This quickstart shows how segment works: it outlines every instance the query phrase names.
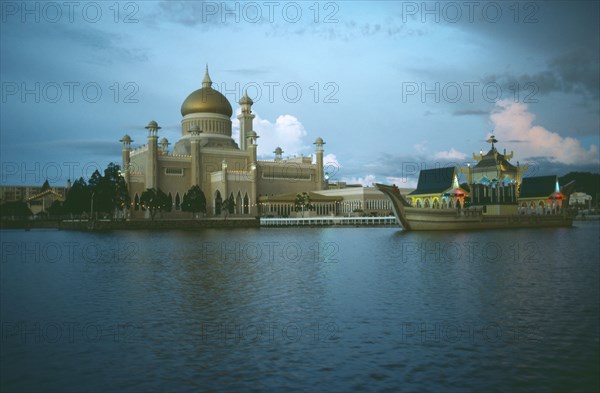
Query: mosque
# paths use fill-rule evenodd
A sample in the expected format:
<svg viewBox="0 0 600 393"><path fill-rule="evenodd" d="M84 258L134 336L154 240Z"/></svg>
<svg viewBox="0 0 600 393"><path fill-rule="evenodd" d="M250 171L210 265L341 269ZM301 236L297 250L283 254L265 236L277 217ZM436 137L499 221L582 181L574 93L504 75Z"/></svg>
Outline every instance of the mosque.
<svg viewBox="0 0 600 393"><path fill-rule="evenodd" d="M235 202L234 215L251 217L259 215L258 198L275 195L326 190L326 182L323 167L324 140L318 137L314 143L316 159L314 164L312 157L299 157L283 158L281 148L275 149L273 160L257 160L257 143L259 136L253 129L253 102L245 93L239 102L241 113L236 117L239 121L239 142L232 139L232 106L225 96L213 88L207 66L200 90L193 91L184 101L181 107L181 137L170 150L170 142L165 138L159 139L160 126L153 120L147 126L147 144L132 150L132 138L128 135L122 136L122 164L132 203L131 218L140 218L146 215L140 203L141 194L148 188L160 189L171 198L173 208L168 217L188 216L180 210L185 192L197 184L205 194L207 202L207 217L221 215L222 201L231 196Z"/></svg>

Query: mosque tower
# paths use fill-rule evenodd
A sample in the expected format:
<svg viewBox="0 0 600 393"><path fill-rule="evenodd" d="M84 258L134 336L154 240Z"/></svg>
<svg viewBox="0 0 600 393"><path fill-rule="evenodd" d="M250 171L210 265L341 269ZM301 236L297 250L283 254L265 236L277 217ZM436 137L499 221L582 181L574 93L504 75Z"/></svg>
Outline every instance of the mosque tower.
<svg viewBox="0 0 600 393"><path fill-rule="evenodd" d="M131 144L133 141L129 135L125 134L120 141L123 144L122 149L122 172L126 183L129 183L130 166Z"/></svg>
<svg viewBox="0 0 600 393"><path fill-rule="evenodd" d="M158 126L156 121L153 120L145 127L148 131L148 152L146 166L146 188L157 188L157 172L158 150L158 130L162 128Z"/></svg>
<svg viewBox="0 0 600 393"><path fill-rule="evenodd" d="M247 150L247 141L248 133L252 131L253 125L253 120L255 117L251 110L251 106L253 105L253 101L248 97L247 92L245 92L243 97L240 99L239 103L241 107L241 113L237 117L239 121L240 127L240 136L239 134L240 142L240 150Z"/></svg>
<svg viewBox="0 0 600 393"><path fill-rule="evenodd" d="M317 185L319 190L325 190L325 184L323 164L323 156L324 150L323 146L325 143L321 137L318 137L314 143L316 147L316 175Z"/></svg>

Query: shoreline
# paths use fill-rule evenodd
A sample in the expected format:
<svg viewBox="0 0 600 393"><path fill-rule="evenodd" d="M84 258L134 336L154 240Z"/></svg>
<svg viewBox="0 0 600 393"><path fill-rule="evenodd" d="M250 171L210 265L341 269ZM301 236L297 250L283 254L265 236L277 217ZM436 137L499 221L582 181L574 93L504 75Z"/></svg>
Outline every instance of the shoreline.
<svg viewBox="0 0 600 393"><path fill-rule="evenodd" d="M237 228L257 228L268 227L272 228L295 227L385 227L395 226L398 224L389 222L389 217L380 217L379 220L372 218L365 220L358 218L336 217L321 217L323 218L301 219L297 221L293 219L267 219L269 221L282 221L281 223L275 222L266 223L265 219L255 218L230 218L226 220L222 219L181 219L171 220L167 219L147 220L125 220L121 221L103 220L90 221L84 220L4 220L0 221L0 229L21 229L25 230L34 229L81 230L97 231L110 230L145 230L202 229ZM600 221L600 216L575 217L572 222L593 221Z"/></svg>
<svg viewBox="0 0 600 393"><path fill-rule="evenodd" d="M83 230L99 231L106 230L152 230L191 229L224 228L255 228L260 226L259 220L255 218L245 219L232 218L228 219L196 219L164 220L160 219L154 220L125 220L121 221L105 220L97 220L93 221L83 220L28 220L0 221L0 229L22 229L26 230L33 229Z"/></svg>

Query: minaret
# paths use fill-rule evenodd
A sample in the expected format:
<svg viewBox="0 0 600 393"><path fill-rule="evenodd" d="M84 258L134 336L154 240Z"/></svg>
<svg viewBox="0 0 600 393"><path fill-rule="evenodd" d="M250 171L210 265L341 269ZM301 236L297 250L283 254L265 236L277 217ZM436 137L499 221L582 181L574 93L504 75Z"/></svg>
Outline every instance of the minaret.
<svg viewBox="0 0 600 393"><path fill-rule="evenodd" d="M168 147L170 144L167 139L163 137L160 141L160 145L162 154L167 155L168 153Z"/></svg>
<svg viewBox="0 0 600 393"><path fill-rule="evenodd" d="M253 105L253 102L248 96L246 91L243 96L238 103L241 105L241 114L237 116L240 124L240 149L244 151L247 149L247 140L248 134L253 128L253 120L255 117L251 110L251 106Z"/></svg>
<svg viewBox="0 0 600 393"><path fill-rule="evenodd" d="M129 184L130 168L130 162L131 144L133 141L129 135L125 134L120 141L123 144L122 149L122 172L125 182Z"/></svg>
<svg viewBox="0 0 600 393"><path fill-rule="evenodd" d="M324 151L323 146L325 143L322 138L318 137L314 143L316 147L316 180L317 186L319 190L323 190L325 188L323 162L323 153Z"/></svg>
<svg viewBox="0 0 600 393"><path fill-rule="evenodd" d="M257 158L257 140L259 137L254 130L250 130L246 138L247 138L249 145L248 144L248 149L250 152L250 160L251 164L255 164L256 166Z"/></svg>
<svg viewBox="0 0 600 393"><path fill-rule="evenodd" d="M229 196L228 190L227 187L227 170L228 166L227 162L224 158L222 161L221 181L223 193L222 197L222 201L225 201Z"/></svg>
<svg viewBox="0 0 600 393"><path fill-rule="evenodd" d="M157 173L158 167L157 169L158 146L158 130L162 128L158 126L156 121L153 120L145 127L148 131L148 150L146 170L146 188L158 188Z"/></svg>
<svg viewBox="0 0 600 393"><path fill-rule="evenodd" d="M190 138L191 146L191 186L197 185L202 187L202 172L201 168L200 145L200 133L202 132L197 124L190 129L191 139Z"/></svg>
<svg viewBox="0 0 600 393"><path fill-rule="evenodd" d="M274 151L275 156L274 161L282 161L282 157L283 151L281 148L282 147L277 147Z"/></svg>
<svg viewBox="0 0 600 393"><path fill-rule="evenodd" d="M255 131L251 130L248 132L247 139L249 144L248 149L250 152L250 170L251 172L250 177L252 180L251 186L250 205L250 215L258 215L257 202L257 179L258 175L257 162L257 140L259 137Z"/></svg>

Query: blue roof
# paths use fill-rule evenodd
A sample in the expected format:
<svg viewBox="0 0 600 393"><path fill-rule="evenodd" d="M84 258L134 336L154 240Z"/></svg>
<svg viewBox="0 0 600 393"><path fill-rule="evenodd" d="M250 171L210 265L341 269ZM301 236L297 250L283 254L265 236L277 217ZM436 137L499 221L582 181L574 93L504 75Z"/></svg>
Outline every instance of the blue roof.
<svg viewBox="0 0 600 393"><path fill-rule="evenodd" d="M549 176L543 176L531 177L523 178L520 188L519 198L533 198L540 197L544 198L549 196L553 194L556 190L556 184L558 180L557 175L551 175Z"/></svg>
<svg viewBox="0 0 600 393"><path fill-rule="evenodd" d="M453 182L455 174L455 167L446 167L444 168L439 168L424 170L420 171L418 182L417 189L410 193L409 195L429 194L442 193L453 187Z"/></svg>

